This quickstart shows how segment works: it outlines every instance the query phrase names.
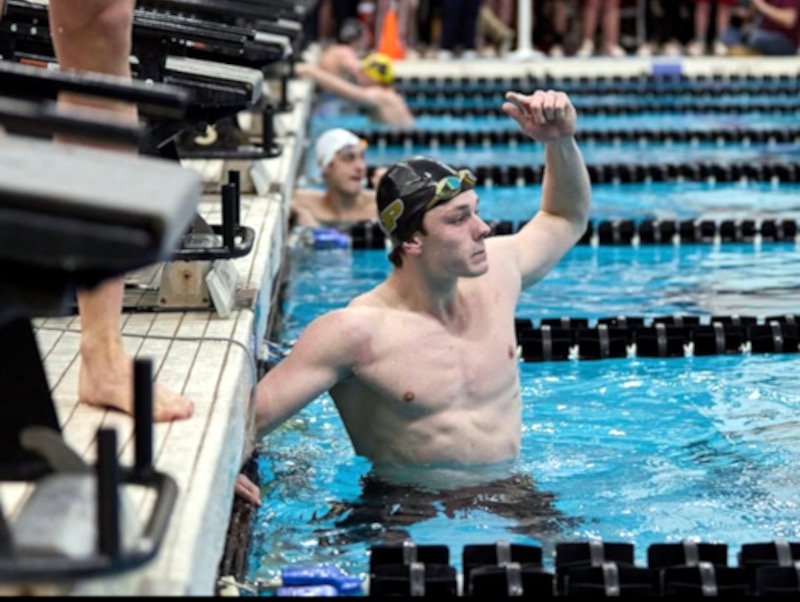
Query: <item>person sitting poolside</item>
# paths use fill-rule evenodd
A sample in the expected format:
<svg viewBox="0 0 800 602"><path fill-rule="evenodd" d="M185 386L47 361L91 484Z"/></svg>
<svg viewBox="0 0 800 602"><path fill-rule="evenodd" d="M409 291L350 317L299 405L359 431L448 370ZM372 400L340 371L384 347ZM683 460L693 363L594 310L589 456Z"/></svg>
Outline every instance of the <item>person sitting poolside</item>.
<svg viewBox="0 0 800 602"><path fill-rule="evenodd" d="M315 147L316 161L321 171L326 190L304 189L295 190L292 200L292 212L296 225L305 228L348 228L357 222L377 220L374 191L364 189L363 184L366 173L366 164L364 158L365 142L350 131L338 128L325 131L317 140Z"/></svg>
<svg viewBox="0 0 800 602"><path fill-rule="evenodd" d="M312 79L324 89L352 102L369 108L370 117L373 121L401 127L411 127L414 123L414 118L403 97L393 88L394 76L394 68L390 58L377 52L367 56L362 62L362 69L368 83L364 85L357 85L333 73L328 72L318 65L307 63L299 63L294 67L298 75Z"/></svg>
<svg viewBox="0 0 800 602"><path fill-rule="evenodd" d="M591 195L589 175L574 137L578 116L566 93L540 90L530 96L508 91L503 108L531 138L545 145L545 171L540 211L516 234L486 239L491 229L479 216L475 177L467 170L458 171L431 158L414 158L393 164L380 181L376 197L381 226L395 246L389 256L395 268L383 283L352 300L347 306L316 318L302 333L288 356L267 373L257 386L255 418L259 436L268 434L326 391L330 391L357 454L371 461L376 478L401 484L404 468L417 470L487 468L486 478L492 480L495 466L507 477L509 465L518 457L521 441L521 397L514 321L516 304L522 290L541 280L585 232ZM242 474L237 480L236 493L253 504L259 504L259 489Z"/></svg>
<svg viewBox="0 0 800 602"><path fill-rule="evenodd" d="M730 48L733 55L769 55L776 56L797 54L800 47L800 0L750 0L749 5L754 14L754 22L752 27L738 29L731 27L723 34L723 40Z"/></svg>

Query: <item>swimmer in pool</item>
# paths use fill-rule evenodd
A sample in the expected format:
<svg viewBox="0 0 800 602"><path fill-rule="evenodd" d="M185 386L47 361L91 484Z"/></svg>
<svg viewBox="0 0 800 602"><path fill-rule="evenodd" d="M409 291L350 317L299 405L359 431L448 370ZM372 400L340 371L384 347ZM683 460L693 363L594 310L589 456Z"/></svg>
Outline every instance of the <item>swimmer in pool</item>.
<svg viewBox="0 0 800 602"><path fill-rule="evenodd" d="M362 60L362 71L367 83L363 85L353 83L312 63L298 63L295 67L296 74L314 80L320 87L345 99L368 108L370 118L376 122L399 127L413 127L414 118L404 98L393 88L394 70L390 57L377 53L372 53Z"/></svg>
<svg viewBox="0 0 800 602"><path fill-rule="evenodd" d="M337 43L330 46L321 52L318 62L320 68L345 79L363 85L369 84L369 79L364 72L358 50L362 43L363 31L360 22L353 17L345 21L339 31Z"/></svg>
<svg viewBox="0 0 800 602"><path fill-rule="evenodd" d="M376 199L381 226L394 245L389 257L395 268L383 283L352 300L347 307L330 312L312 321L299 338L290 354L267 373L257 386L256 423L260 437L268 434L325 391L330 391L357 454L372 461L374 477L396 485L406 466L424 470L503 466L518 458L521 438L521 399L514 324L515 309L521 291L542 279L585 232L591 196L589 175L574 137L578 116L566 93L540 90L531 95L508 92L503 108L531 138L545 145L545 172L540 210L517 234L486 239L491 229L479 216L474 176L429 158L414 158L391 165L379 184ZM257 505L259 489L244 476L238 477L236 493ZM486 484L497 479L487 469Z"/></svg>
<svg viewBox="0 0 800 602"><path fill-rule="evenodd" d="M340 128L328 130L320 135L315 144L316 159L326 186L325 190L309 189L297 189L292 197L292 213L296 225L305 228L325 228L348 229L356 222L377 220L377 214L374 190L365 190L363 185L366 174L366 164L364 158L364 150L366 143L351 132Z"/></svg>

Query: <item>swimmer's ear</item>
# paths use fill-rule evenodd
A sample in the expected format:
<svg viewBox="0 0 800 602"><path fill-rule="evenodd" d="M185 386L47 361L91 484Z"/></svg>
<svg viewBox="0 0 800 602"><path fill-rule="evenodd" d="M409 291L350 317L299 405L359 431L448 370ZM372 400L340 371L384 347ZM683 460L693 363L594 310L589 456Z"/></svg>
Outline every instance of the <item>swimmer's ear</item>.
<svg viewBox="0 0 800 602"><path fill-rule="evenodd" d="M402 243L402 247L407 254L414 255L419 255L422 249L422 237L418 234L413 234L412 237Z"/></svg>

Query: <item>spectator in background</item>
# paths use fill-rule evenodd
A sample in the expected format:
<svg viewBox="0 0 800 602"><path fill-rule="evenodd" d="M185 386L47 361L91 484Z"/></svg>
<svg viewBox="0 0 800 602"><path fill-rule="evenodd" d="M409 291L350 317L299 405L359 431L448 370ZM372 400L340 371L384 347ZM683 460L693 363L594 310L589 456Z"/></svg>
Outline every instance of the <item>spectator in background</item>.
<svg viewBox="0 0 800 602"><path fill-rule="evenodd" d="M800 12L800 0L747 0L754 13L752 27L739 29L729 28L722 38L734 54L789 55L797 54L800 43L800 20L797 16Z"/></svg>
<svg viewBox="0 0 800 602"><path fill-rule="evenodd" d="M516 0L485 0L484 7L492 11L500 20L504 24L509 28L513 27L517 4Z"/></svg>
<svg viewBox="0 0 800 602"><path fill-rule="evenodd" d="M536 16L537 24L536 29L542 33L540 38L540 33L536 34L537 46L540 39L544 42L544 46L547 50L550 57L559 58L566 55L566 40L569 24L570 12L575 10L574 0L545 0L536 4L537 12Z"/></svg>
<svg viewBox="0 0 800 602"><path fill-rule="evenodd" d="M687 45L686 51L689 56L701 56L706 54L706 43L708 39L712 7L712 2L716 1L716 27L711 38L713 55L724 56L728 54L728 48L721 38L730 26L731 12L732 7L737 4L738 0L695 0L694 24L695 36L693 41Z"/></svg>
<svg viewBox="0 0 800 602"><path fill-rule="evenodd" d="M595 53L595 39L600 19L600 11L603 10L602 23L602 38L600 53L607 56L616 57L625 56L625 52L619 44L620 28L620 0L584 0L582 15L582 43L575 56L588 57Z"/></svg>
<svg viewBox="0 0 800 602"><path fill-rule="evenodd" d="M487 0L480 9L477 28L482 54L504 55L510 51L515 34L512 28L514 14L512 0Z"/></svg>
<svg viewBox="0 0 800 602"><path fill-rule="evenodd" d="M440 0L417 0L416 19L416 30L417 48L421 55L427 55L432 48L435 37L434 32L434 22L439 20L441 16L441 11Z"/></svg>
<svg viewBox="0 0 800 602"><path fill-rule="evenodd" d="M359 0L331 0L334 19L335 19L337 30L349 19L355 19L358 15L358 8Z"/></svg>
<svg viewBox="0 0 800 602"><path fill-rule="evenodd" d="M693 21L694 3L690 0L649 0L646 4L646 30L649 38L638 50L637 55L642 56L650 56L657 53L667 56L677 56L682 54L684 46L693 39Z"/></svg>
<svg viewBox="0 0 800 602"><path fill-rule="evenodd" d="M498 3L501 14L496 13L489 3L483 5L478 15L478 38L480 42L481 55L497 55L501 56L508 53L511 49L511 45L514 40L514 31L511 27L512 15L510 9L510 0L500 0Z"/></svg>
<svg viewBox="0 0 800 602"><path fill-rule="evenodd" d="M733 54L762 54L775 56L797 54L800 43L800 0L748 0L747 3L753 14L752 25L739 28L728 28L723 37L725 43L729 45Z"/></svg>
<svg viewBox="0 0 800 602"><path fill-rule="evenodd" d="M338 37L338 34L345 22L349 19L355 19L357 15L358 0L320 0L316 5L314 9L314 22L310 32L314 34L309 38L315 40L322 42L327 42Z"/></svg>
<svg viewBox="0 0 800 602"><path fill-rule="evenodd" d="M461 48L461 57L467 59L475 58L477 54L475 49L476 45L477 22L482 0L443 0L442 9L442 36L438 58L446 60L452 58L457 49Z"/></svg>

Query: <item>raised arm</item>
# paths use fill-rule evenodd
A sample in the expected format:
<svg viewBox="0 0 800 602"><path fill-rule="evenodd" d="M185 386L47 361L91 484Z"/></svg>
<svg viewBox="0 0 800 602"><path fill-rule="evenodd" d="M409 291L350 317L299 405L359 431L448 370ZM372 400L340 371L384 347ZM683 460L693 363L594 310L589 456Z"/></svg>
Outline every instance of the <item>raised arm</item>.
<svg viewBox="0 0 800 602"><path fill-rule="evenodd" d="M510 92L506 96L508 101L503 106L504 111L518 122L522 130L535 140L545 144L545 165L541 206L535 216L514 236L506 237L499 247L513 257L520 272L523 288L532 285L546 275L571 247L579 240L586 228L589 211L591 192L589 176L581 154L574 137L577 120L576 111L565 93L551 91L538 91L531 96Z"/></svg>

